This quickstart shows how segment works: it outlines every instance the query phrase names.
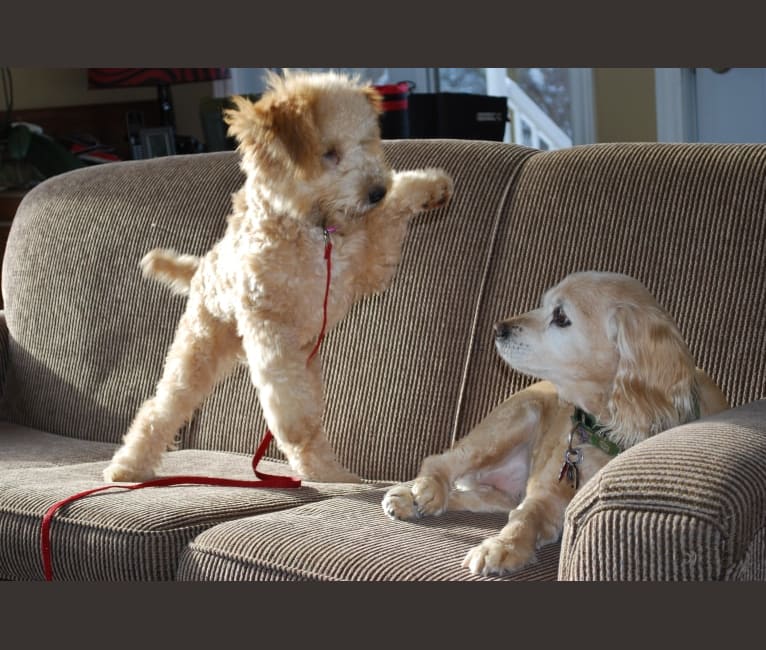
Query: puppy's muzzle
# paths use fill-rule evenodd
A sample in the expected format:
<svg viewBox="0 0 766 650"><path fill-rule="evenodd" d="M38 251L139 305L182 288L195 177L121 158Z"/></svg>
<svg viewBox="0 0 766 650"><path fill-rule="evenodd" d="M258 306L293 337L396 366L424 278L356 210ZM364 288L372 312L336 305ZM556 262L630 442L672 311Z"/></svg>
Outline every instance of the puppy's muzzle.
<svg viewBox="0 0 766 650"><path fill-rule="evenodd" d="M387 192L386 186L379 185L374 187L369 191L368 196L368 202L372 205L379 203L385 196Z"/></svg>

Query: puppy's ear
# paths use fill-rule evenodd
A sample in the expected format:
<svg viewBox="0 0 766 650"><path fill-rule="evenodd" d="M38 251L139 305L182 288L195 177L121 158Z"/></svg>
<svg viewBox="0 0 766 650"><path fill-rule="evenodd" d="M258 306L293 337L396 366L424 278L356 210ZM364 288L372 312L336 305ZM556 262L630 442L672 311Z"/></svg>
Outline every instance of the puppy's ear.
<svg viewBox="0 0 766 650"><path fill-rule="evenodd" d="M239 143L244 146L252 146L254 142L257 125L257 114L255 108L255 104L246 98L241 96L234 96L230 99L234 107L223 110L223 116L225 123L229 126L228 131L228 135L236 138Z"/></svg>
<svg viewBox="0 0 766 650"><path fill-rule="evenodd" d="M611 425L615 431L622 431L625 436L656 433L695 418L697 387L695 362L672 319L659 307L648 305L620 304L611 313L610 332L618 353L618 363L609 405L613 420Z"/></svg>
<svg viewBox="0 0 766 650"><path fill-rule="evenodd" d="M377 115L381 115L382 111L383 99L381 94L372 86L364 86L363 91L374 110Z"/></svg>
<svg viewBox="0 0 766 650"><path fill-rule="evenodd" d="M255 103L241 97L232 98L235 107L224 112L224 119L229 126L228 133L237 139L244 154L256 154L272 162L281 161L307 171L319 163L321 151L310 100L302 96L286 96L280 93L271 92Z"/></svg>
<svg viewBox="0 0 766 650"><path fill-rule="evenodd" d="M264 125L274 142L282 146L290 159L299 168L307 170L319 164L321 154L320 150L320 144L310 99L302 96L290 96L281 99L276 98L258 107L261 111Z"/></svg>

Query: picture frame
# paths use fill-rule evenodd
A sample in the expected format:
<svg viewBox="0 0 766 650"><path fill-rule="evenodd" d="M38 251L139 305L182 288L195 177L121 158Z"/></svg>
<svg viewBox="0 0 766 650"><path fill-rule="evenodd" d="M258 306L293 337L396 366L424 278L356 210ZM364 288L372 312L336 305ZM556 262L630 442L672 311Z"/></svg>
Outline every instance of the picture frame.
<svg viewBox="0 0 766 650"><path fill-rule="evenodd" d="M170 126L162 126L164 127L141 128L139 132L139 137L141 145L143 158L149 158L172 155L176 154L174 129Z"/></svg>

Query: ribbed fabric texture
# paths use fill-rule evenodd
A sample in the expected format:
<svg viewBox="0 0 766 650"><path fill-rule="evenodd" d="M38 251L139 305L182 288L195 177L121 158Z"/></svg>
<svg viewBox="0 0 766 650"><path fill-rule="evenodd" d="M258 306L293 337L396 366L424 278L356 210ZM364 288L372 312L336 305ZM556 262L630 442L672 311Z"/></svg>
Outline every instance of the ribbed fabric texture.
<svg viewBox="0 0 766 650"><path fill-rule="evenodd" d="M410 228L400 266L389 290L359 303L339 326L329 333L321 350L326 393L325 427L342 463L371 480L404 480L413 478L423 457L449 447L461 388L462 377L495 224L506 217L504 201L523 163L534 151L500 144L459 141L398 141L387 143L387 154L393 167L400 170L440 166L454 175L455 197L446 208L416 217ZM185 445L197 448L220 448L246 452L254 448L265 427L261 411L245 369L222 384L197 415ZM273 444L270 453L277 455Z"/></svg>
<svg viewBox="0 0 766 650"><path fill-rule="evenodd" d="M8 369L8 352L9 340L8 329L4 311L0 310L0 402L2 402L2 397L5 389L6 377Z"/></svg>
<svg viewBox="0 0 766 650"><path fill-rule="evenodd" d="M553 580L556 576L556 560L560 546L554 544L539 549L537 562L511 576L485 578L473 575L461 566L465 553L487 537L498 532L508 517L502 514L450 513L413 522L392 521L384 515L380 505L384 490L343 496L279 513L275 512L221 524L198 536L181 555L177 580L259 580L388 581Z"/></svg>
<svg viewBox="0 0 766 650"><path fill-rule="evenodd" d="M172 247L195 255L205 252L224 231L231 195L243 182L233 153L161 158L92 167L53 177L30 192L19 207L7 244L3 273L5 308L10 336L8 378L1 416L14 422L50 432L91 440L119 442L141 402L152 393L185 301L157 282L143 280L138 264L147 251L157 246Z"/></svg>
<svg viewBox="0 0 766 650"><path fill-rule="evenodd" d="M501 400L532 381L508 369L494 351L492 324L499 319L537 307L544 290L575 270L619 271L640 279L673 315L698 364L720 384L734 406L766 396L766 339L762 306L766 301L766 145L603 144L545 153L527 160L512 194L508 219L501 226L472 350L464 406L458 426L458 437L463 436Z"/></svg>
<svg viewBox="0 0 766 650"><path fill-rule="evenodd" d="M612 461L578 493L567 510L560 562L560 578L570 580L706 580L763 578L766 550L766 400L762 400L662 433L625 452Z"/></svg>
<svg viewBox="0 0 766 650"><path fill-rule="evenodd" d="M697 360L738 406L766 396L766 345L762 306L766 298L766 145L602 144L544 153L498 143L398 141L385 144L395 168L442 166L455 175L456 195L448 207L413 222L400 269L389 290L356 306L323 345L328 434L343 463L372 480L413 478L424 456L446 448L509 394L531 381L507 369L492 344L492 322L536 306L543 291L572 271L590 269L626 272L644 282L676 319ZM200 255L223 233L231 195L243 182L233 152L165 158L90 168L52 178L27 195L14 220L3 269L7 334L0 325L0 373L6 368L0 416L16 426L3 431L0 497L0 578L40 578L39 523L45 509L60 498L98 484L105 461L63 466L56 461L99 460L122 436L141 402L152 393L185 300L141 276L137 261L157 245ZM177 559L190 540L206 530L183 555L180 577L187 579L465 580L471 576L459 565L469 548L500 529L506 517L458 513L414 523L389 522L370 486L306 486L297 492L193 487L94 495L62 510L53 525L54 572L63 579L168 579L176 576ZM563 579L755 579L764 574L765 414L762 402L658 436L620 456L595 480L583 487L568 511L559 570ZM256 396L244 371L221 384L180 437L185 451L169 454L162 472L251 477L248 458L220 451L252 453L264 427ZM541 548L539 562L513 579L554 579L559 546ZM41 454L36 465L33 455L51 432L74 439Z"/></svg>
<svg viewBox="0 0 766 650"><path fill-rule="evenodd" d="M117 448L116 444L77 439L48 433L0 420L0 480L5 480L5 471L27 467L45 467L84 463L99 460L109 460Z"/></svg>
<svg viewBox="0 0 766 650"><path fill-rule="evenodd" d="M259 489L186 486L107 491L73 502L56 513L51 528L52 560L55 580L169 580L174 578L180 551L204 529L231 518L245 517L282 508L292 508L312 501L373 488L365 484L324 484L306 483L299 489ZM75 493L103 484L101 473L107 462L92 462L74 465L3 470L0 494L0 579L37 580L43 577L40 547L40 527L43 514L52 504ZM162 473L170 475L204 475L253 480L248 456L224 453L189 450L167 454ZM258 468L268 473L290 475L284 463L263 462Z"/></svg>

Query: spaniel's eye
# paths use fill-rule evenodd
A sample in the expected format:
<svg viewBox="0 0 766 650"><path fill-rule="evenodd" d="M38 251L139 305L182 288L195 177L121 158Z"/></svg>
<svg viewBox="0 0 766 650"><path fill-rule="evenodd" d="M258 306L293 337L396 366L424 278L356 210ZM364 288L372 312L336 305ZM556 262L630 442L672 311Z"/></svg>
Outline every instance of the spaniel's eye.
<svg viewBox="0 0 766 650"><path fill-rule="evenodd" d="M340 160L340 155L337 149L333 147L328 149L322 156L323 161L329 165L334 166L338 164Z"/></svg>
<svg viewBox="0 0 766 650"><path fill-rule="evenodd" d="M561 306L558 306L554 308L551 324L557 326L555 327L564 328L570 326L571 322L566 315Z"/></svg>

